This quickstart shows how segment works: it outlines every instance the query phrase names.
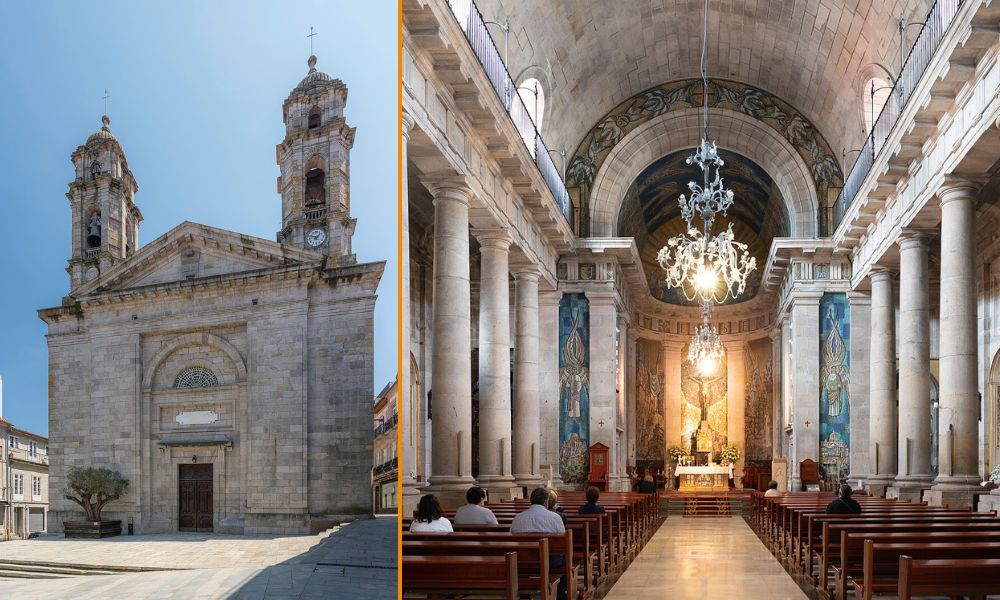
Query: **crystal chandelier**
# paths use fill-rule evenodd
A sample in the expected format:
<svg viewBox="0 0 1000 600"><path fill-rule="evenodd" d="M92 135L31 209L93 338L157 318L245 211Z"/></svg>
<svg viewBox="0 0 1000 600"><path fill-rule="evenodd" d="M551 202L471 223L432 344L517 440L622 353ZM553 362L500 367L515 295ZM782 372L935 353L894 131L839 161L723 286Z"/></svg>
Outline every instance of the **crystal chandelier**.
<svg viewBox="0 0 1000 600"><path fill-rule="evenodd" d="M710 375L714 372L717 364L724 356L725 351L717 329L710 326L709 321L710 306L706 303L702 309L703 323L697 327L688 348L688 361L694 365L702 376Z"/></svg>
<svg viewBox="0 0 1000 600"><path fill-rule="evenodd" d="M748 276L756 267L756 259L747 253L747 245L736 241L730 223L725 232L712 236L711 229L717 214L725 215L733 202L734 192L725 188L719 169L724 165L715 143L708 142L708 84L705 57L707 46L707 20L708 2L705 0L701 72L703 80L704 118L704 136L698 149L686 161L687 165L697 164L702 171L703 183L689 182L690 197L682 194L679 199L681 213L687 225L687 231L670 239L658 253L657 261L666 272L667 287L679 287L688 301L697 300L701 303L724 303L730 296L734 299L744 293ZM700 230L694 223L700 220Z"/></svg>

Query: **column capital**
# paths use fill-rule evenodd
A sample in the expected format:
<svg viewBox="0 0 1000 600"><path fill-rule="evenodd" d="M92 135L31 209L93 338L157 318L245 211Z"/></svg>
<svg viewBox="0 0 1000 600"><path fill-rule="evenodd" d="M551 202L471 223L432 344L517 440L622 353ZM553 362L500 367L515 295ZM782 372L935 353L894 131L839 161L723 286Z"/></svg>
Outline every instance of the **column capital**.
<svg viewBox="0 0 1000 600"><path fill-rule="evenodd" d="M903 250L922 247L925 249L929 246L930 236L928 233L921 230L909 228L903 228L897 237L896 244Z"/></svg>
<svg viewBox="0 0 1000 600"><path fill-rule="evenodd" d="M469 204L473 193L463 178L457 177L446 178L423 180L423 183L433 196L433 202L436 206L441 200L451 200L465 205Z"/></svg>
<svg viewBox="0 0 1000 600"><path fill-rule="evenodd" d="M535 264L528 264L524 265L518 265L510 270L516 281L525 281L537 283L540 278L540 270Z"/></svg>
<svg viewBox="0 0 1000 600"><path fill-rule="evenodd" d="M665 339L661 341L661 346L664 351L674 351L679 352L685 347L686 343L682 341L678 341L673 339Z"/></svg>
<svg viewBox="0 0 1000 600"><path fill-rule="evenodd" d="M724 347L727 354L732 353L740 353L745 352L745 345L744 341L740 340L739 341L723 342Z"/></svg>
<svg viewBox="0 0 1000 600"><path fill-rule="evenodd" d="M616 302L616 293L612 290L588 290L585 293L589 303L593 306L605 306L614 305Z"/></svg>
<svg viewBox="0 0 1000 600"><path fill-rule="evenodd" d="M878 282L892 281L898 277L898 273L894 270L884 266L876 264L872 266L869 272L869 277L873 283Z"/></svg>
<svg viewBox="0 0 1000 600"><path fill-rule="evenodd" d="M480 244L481 248L486 248L507 251L514 240L506 228L499 228L497 229L474 229L472 232Z"/></svg>
<svg viewBox="0 0 1000 600"><path fill-rule="evenodd" d="M941 206L947 203L956 200L974 200L976 195L982 187L982 183L973 179L964 178L951 175L947 175L935 194L939 199Z"/></svg>
<svg viewBox="0 0 1000 600"><path fill-rule="evenodd" d="M415 124L415 120L408 112L404 110L401 116L401 132L405 141L409 138L409 133L413 128Z"/></svg>

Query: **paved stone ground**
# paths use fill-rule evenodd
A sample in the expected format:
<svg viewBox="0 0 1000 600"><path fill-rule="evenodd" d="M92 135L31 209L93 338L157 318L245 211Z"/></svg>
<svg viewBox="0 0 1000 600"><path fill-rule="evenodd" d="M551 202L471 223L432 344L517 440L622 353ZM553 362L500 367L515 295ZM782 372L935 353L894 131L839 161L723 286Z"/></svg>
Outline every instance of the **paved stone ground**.
<svg viewBox="0 0 1000 600"><path fill-rule="evenodd" d="M76 599L136 598L146 599L309 600L350 597L362 600L391 599L396 597L396 518L383 518L350 523L332 531L321 540L319 536L286 537L195 535L138 536L98 541L44 539L5 543L0 548L2 555L25 560L51 561L95 565L146 566L182 568L187 570L88 576L51 580L8 580L0 582L0 600L71 598ZM67 550L59 554L57 546ZM114 558L115 562L97 560Z"/></svg>

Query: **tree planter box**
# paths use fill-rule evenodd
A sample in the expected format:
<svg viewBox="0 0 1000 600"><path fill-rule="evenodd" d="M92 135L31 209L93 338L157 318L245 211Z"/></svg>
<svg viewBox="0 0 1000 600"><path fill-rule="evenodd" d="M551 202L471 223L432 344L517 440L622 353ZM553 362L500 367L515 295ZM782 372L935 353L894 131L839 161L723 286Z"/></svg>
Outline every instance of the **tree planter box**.
<svg viewBox="0 0 1000 600"><path fill-rule="evenodd" d="M120 536L122 532L121 520L112 520L114 521L80 522L63 522L64 532L66 538L74 538L97 539L109 537Z"/></svg>

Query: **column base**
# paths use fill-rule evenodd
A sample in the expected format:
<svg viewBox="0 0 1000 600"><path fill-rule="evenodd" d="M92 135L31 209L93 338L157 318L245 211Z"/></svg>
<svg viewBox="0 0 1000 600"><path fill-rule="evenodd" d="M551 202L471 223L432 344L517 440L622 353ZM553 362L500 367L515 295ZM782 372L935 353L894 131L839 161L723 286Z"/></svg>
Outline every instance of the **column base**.
<svg viewBox="0 0 1000 600"><path fill-rule="evenodd" d="M886 497L887 488L894 483L893 479L881 477L870 477L864 481L863 488L871 497Z"/></svg>
<svg viewBox="0 0 1000 600"><path fill-rule="evenodd" d="M421 483L412 480L408 481L404 479L402 486L402 496L399 507L400 513L405 519L411 516L416 509L420 498L422 495Z"/></svg>
<svg viewBox="0 0 1000 600"><path fill-rule="evenodd" d="M514 474L514 485L522 489L523 497L530 497L531 491L539 487L546 487L547 481L538 474Z"/></svg>
<svg viewBox="0 0 1000 600"><path fill-rule="evenodd" d="M979 496L979 503L976 510L981 513L987 513L993 510L996 514L1000 514L1000 496L992 492L989 494L984 494Z"/></svg>
<svg viewBox="0 0 1000 600"><path fill-rule="evenodd" d="M895 480L886 490L886 499L895 499L912 502L922 502L922 492L931 488L932 475L914 475L898 477Z"/></svg>
<svg viewBox="0 0 1000 600"><path fill-rule="evenodd" d="M443 508L456 508L466 503L465 495L468 489L477 483L471 476L457 477L443 477L431 476L427 486L422 489L422 493L427 494L434 494Z"/></svg>
<svg viewBox="0 0 1000 600"><path fill-rule="evenodd" d="M515 482L512 476L497 476L481 475L478 479L477 484L487 491L490 503L501 500L510 500L523 497L522 490Z"/></svg>
<svg viewBox="0 0 1000 600"><path fill-rule="evenodd" d="M629 492L630 481L627 476L615 475L609 476L608 489L609 492Z"/></svg>
<svg viewBox="0 0 1000 600"><path fill-rule="evenodd" d="M864 483L868 476L862 473L850 473L846 478L846 482L856 491L864 489Z"/></svg>
<svg viewBox="0 0 1000 600"><path fill-rule="evenodd" d="M964 510L968 509L972 506L975 492L976 493L982 490L978 485L964 488L952 487L940 488L936 485L930 489L923 492L923 500L931 506L942 506L947 504L949 508L960 510Z"/></svg>

